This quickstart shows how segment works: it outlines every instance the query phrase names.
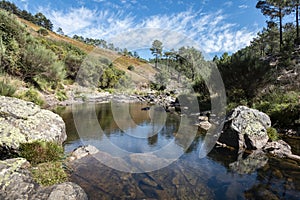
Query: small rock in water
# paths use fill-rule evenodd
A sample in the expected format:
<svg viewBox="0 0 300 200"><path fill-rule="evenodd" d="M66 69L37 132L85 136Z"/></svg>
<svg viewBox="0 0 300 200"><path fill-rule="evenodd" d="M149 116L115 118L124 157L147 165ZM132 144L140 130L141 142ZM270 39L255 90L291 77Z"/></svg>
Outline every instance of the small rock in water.
<svg viewBox="0 0 300 200"><path fill-rule="evenodd" d="M150 107L145 107L143 108L140 109L144 111L150 110Z"/></svg>
<svg viewBox="0 0 300 200"><path fill-rule="evenodd" d="M264 149L265 151L274 155L282 158L288 156L288 155L292 155L291 148L287 143L282 140L280 140L276 141L268 142L264 147Z"/></svg>

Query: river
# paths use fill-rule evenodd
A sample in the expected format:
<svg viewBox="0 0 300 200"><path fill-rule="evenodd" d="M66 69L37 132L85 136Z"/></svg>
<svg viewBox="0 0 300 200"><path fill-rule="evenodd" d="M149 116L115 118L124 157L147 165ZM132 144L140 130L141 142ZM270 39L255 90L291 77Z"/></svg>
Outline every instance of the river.
<svg viewBox="0 0 300 200"><path fill-rule="evenodd" d="M127 168L103 161L102 156L100 159L91 156L78 161L74 167L70 179L81 186L87 193L90 199L300 199L300 163L294 160L277 158L268 156L261 159L247 159L247 154L240 158L234 150L215 148L204 158L199 159L199 153L205 133L199 130L190 143L178 138L176 134L179 131L183 116L173 114L144 109L148 105L137 103L125 104L118 104L118 109L114 111L112 103L104 103L100 104L82 104L57 108L56 112L63 117L66 124L68 138L64 145L66 154L82 145L91 144L104 152L115 158L120 155L115 147L130 155L121 157L118 161L127 166L128 162L125 157L132 159L132 154L139 154L157 152L165 148L169 154L179 153L180 157L164 164L143 168L147 159L137 161L141 169L149 169L130 174L130 170L137 172L130 164ZM241 159L245 161L242 170L232 167L236 161ZM291 144L294 152L299 154L299 140ZM186 132L194 130L192 126L194 119L190 118L191 130L187 127ZM159 155L163 157L167 153L162 151ZM167 148L169 144L173 144L173 149ZM128 114L122 112L128 109ZM160 159L164 161L169 159Z"/></svg>

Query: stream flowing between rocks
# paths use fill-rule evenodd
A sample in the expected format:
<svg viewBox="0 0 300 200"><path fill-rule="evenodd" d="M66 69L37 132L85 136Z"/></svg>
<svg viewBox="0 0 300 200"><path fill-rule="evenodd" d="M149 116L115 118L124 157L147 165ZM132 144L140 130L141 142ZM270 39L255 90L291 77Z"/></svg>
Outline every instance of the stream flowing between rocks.
<svg viewBox="0 0 300 200"><path fill-rule="evenodd" d="M68 138L64 145L66 153L69 153L79 146L90 144L100 149L108 142L121 149L133 153L155 152L172 142L183 152L181 157L165 167L150 172L140 173L131 173L119 171L107 166L93 156L88 156L74 162L70 180L76 183L84 189L90 199L300 199L300 163L294 160L277 158L264 155L246 155L238 156L234 150L215 148L204 158L199 159L199 152L205 133L199 130L188 149L184 150L176 138L176 133L181 122L182 117L177 114L167 113L163 125L161 120L151 120L150 110L146 109L148 105L139 103L123 104L117 104L121 107L126 106L129 110L130 116L120 116L123 120L122 127L116 122L111 103L104 103L100 104L80 104L73 106L56 108L56 112L63 117L66 124ZM290 144L294 153L300 155L299 140ZM136 136L145 132L154 130L159 132L145 138ZM80 117L80 126L75 126L73 112ZM97 123L90 118L97 116ZM114 154L111 149L106 149L110 154ZM102 133L96 130L101 126ZM191 118L191 125L195 119Z"/></svg>

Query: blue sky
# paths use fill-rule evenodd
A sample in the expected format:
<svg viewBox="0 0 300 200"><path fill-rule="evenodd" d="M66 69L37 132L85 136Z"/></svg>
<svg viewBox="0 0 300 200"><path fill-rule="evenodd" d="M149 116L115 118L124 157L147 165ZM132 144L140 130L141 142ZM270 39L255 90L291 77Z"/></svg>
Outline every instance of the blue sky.
<svg viewBox="0 0 300 200"><path fill-rule="evenodd" d="M61 1L39 0L11 0L19 7L30 11L31 13L42 12L53 22L55 31L59 26L63 29L64 33L72 37L74 34L81 35L85 37L104 39L109 42L113 42L117 46L121 48L127 48L132 51L144 49L149 49L154 39L162 41L165 49L177 49L182 46L193 46L200 49L206 56L220 55L225 52L232 53L249 44L252 39L265 25L266 18L255 7L257 0L167 0L163 1L157 0L113 0L109 1L101 0L67 0Z"/></svg>

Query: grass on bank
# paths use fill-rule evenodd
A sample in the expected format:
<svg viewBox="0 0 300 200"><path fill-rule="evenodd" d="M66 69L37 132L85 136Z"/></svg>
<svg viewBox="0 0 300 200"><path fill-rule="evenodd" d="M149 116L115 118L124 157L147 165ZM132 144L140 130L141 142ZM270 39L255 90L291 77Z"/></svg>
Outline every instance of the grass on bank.
<svg viewBox="0 0 300 200"><path fill-rule="evenodd" d="M24 158L25 158L30 162L32 166L31 170L34 180L38 183L44 186L48 186L68 181L68 175L64 169L63 166L64 151L62 146L58 144L53 142L40 141L36 141L31 143L24 143L20 145L20 150L19 155Z"/></svg>

